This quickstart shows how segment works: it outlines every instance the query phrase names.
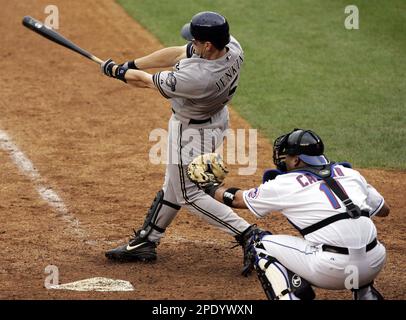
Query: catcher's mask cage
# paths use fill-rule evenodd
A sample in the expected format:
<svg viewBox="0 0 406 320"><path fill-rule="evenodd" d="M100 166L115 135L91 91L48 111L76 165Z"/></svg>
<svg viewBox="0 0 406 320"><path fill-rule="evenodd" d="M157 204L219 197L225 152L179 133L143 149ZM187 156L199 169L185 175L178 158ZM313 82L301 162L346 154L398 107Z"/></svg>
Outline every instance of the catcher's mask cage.
<svg viewBox="0 0 406 320"><path fill-rule="evenodd" d="M324 145L321 139L317 134L310 130L299 129L295 128L292 132L279 137L275 140L273 148L273 159L274 163L279 170L286 172L287 170L285 160L287 155L298 155L302 161L311 166L321 166L329 164L329 160L324 156Z"/></svg>
<svg viewBox="0 0 406 320"><path fill-rule="evenodd" d="M229 25L225 17L215 12L205 11L199 13L192 17L191 22L184 25L181 31L181 34L183 38L189 41L195 40L202 41L208 41L212 43L218 50L221 50L230 42Z"/></svg>

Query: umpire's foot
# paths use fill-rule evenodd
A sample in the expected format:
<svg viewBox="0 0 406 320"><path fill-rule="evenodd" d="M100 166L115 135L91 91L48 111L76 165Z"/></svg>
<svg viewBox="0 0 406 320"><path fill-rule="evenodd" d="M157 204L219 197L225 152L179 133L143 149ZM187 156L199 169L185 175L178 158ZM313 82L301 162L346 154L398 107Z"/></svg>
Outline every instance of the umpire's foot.
<svg viewBox="0 0 406 320"><path fill-rule="evenodd" d="M156 250L157 244L146 239L141 238L136 234L134 238L130 240L128 244L120 246L114 249L108 251L104 254L108 259L120 261L143 261L147 262L157 260L157 255Z"/></svg>

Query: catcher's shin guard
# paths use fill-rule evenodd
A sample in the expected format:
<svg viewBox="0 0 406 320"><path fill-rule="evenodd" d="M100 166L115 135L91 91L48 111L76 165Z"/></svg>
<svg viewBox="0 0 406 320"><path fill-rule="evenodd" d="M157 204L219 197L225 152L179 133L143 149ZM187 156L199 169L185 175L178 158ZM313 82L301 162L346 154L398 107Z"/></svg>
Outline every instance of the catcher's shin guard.
<svg viewBox="0 0 406 320"><path fill-rule="evenodd" d="M303 300L312 300L315 298L315 294L309 282L284 267L273 257L260 253L257 258L257 261L255 267L260 282L268 299L273 300L294 300L298 299Z"/></svg>
<svg viewBox="0 0 406 320"><path fill-rule="evenodd" d="M264 271L259 268L256 268L257 273L258 277L259 280L266 295L269 301L270 300L275 300L276 298L276 296L271 284L267 278Z"/></svg>
<svg viewBox="0 0 406 320"><path fill-rule="evenodd" d="M352 289L353 295L353 300L384 300L384 298L380 292L373 286L373 282L372 282L368 284L359 288L360 289Z"/></svg>

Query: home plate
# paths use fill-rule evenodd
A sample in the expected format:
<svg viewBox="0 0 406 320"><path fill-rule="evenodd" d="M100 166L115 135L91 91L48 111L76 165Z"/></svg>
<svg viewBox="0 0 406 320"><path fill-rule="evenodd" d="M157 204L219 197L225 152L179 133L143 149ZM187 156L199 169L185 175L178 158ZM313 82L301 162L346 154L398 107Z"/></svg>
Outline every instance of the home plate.
<svg viewBox="0 0 406 320"><path fill-rule="evenodd" d="M58 285L53 285L49 286L49 289L67 290L82 291L100 291L104 292L115 291L134 291L134 288L130 282L122 280L117 280L101 277L94 277L96 278L91 278L69 283Z"/></svg>

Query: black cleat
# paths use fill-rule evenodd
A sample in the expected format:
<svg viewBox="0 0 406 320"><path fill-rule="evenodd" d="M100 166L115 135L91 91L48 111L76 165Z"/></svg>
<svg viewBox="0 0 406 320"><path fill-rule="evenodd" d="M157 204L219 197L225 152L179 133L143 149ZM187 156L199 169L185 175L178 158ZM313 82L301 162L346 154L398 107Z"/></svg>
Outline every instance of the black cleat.
<svg viewBox="0 0 406 320"><path fill-rule="evenodd" d="M157 259L157 255L156 250L157 244L146 239L141 238L136 232L134 238L130 239L129 243L108 251L104 254L108 259L122 261L139 261L148 262L153 261Z"/></svg>

